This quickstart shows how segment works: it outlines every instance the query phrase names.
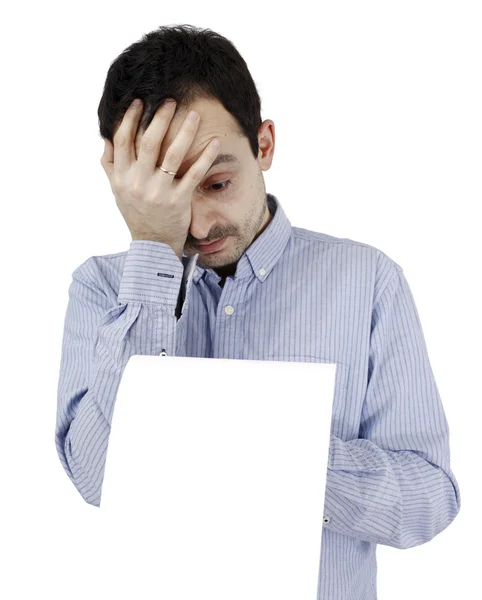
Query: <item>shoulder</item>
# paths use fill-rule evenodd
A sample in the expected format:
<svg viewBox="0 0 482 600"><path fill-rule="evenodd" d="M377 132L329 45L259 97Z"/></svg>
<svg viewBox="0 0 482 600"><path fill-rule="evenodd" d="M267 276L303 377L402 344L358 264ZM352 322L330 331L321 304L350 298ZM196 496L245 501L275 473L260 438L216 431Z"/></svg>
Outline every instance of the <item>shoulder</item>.
<svg viewBox="0 0 482 600"><path fill-rule="evenodd" d="M337 257L341 257L345 260L365 265L366 269L372 271L376 280L391 279L397 272L402 271L402 267L390 256L379 248L371 244L357 240L339 237L298 227L292 227L293 246L300 248L309 246L311 251L327 254L329 258Z"/></svg>

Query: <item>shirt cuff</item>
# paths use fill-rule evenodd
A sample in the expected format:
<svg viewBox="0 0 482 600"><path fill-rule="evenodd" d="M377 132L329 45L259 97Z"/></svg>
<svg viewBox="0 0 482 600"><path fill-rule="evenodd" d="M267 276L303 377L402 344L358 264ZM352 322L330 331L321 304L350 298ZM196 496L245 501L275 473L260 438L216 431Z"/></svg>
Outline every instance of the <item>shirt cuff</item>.
<svg viewBox="0 0 482 600"><path fill-rule="evenodd" d="M170 245L165 243L146 240L132 240L125 261L118 296L119 304L135 301L140 302L148 302L166 305L174 309L177 304L184 271L184 266Z"/></svg>

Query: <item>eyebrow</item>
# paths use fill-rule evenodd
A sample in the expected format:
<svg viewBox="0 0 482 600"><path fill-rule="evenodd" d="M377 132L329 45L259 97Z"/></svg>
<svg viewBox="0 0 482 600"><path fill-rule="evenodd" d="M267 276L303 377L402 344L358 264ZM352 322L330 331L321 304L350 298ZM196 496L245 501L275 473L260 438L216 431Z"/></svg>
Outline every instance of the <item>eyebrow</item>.
<svg viewBox="0 0 482 600"><path fill-rule="evenodd" d="M237 163L239 162L238 158L234 155L229 153L222 153L217 156L211 165L209 170L218 164L223 163Z"/></svg>
<svg viewBox="0 0 482 600"><path fill-rule="evenodd" d="M214 160L206 173L206 174L215 166L222 163L232 163L234 164L239 163L239 159L235 155L228 153L220 153ZM175 178L178 179L183 176L179 174L181 170L180 168Z"/></svg>

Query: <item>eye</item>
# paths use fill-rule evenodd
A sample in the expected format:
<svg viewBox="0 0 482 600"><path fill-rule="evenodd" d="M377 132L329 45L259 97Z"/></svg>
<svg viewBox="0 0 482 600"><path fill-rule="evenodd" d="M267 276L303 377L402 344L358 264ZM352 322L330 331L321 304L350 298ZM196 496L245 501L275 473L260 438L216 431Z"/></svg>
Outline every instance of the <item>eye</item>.
<svg viewBox="0 0 482 600"><path fill-rule="evenodd" d="M215 186L219 186L223 184L225 185L220 189L218 189L212 190L216 193L223 193L232 185L230 180L225 180L227 181L223 181L217 182L206 187L211 188Z"/></svg>

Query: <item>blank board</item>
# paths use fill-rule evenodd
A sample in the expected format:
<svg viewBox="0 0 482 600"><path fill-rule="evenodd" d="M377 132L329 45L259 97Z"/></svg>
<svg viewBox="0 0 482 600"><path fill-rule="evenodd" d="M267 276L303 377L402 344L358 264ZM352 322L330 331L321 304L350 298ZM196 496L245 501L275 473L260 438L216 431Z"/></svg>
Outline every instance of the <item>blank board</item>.
<svg viewBox="0 0 482 600"><path fill-rule="evenodd" d="M99 597L134 597L182 600L205 598L211 600L314 600L317 594L324 499L336 366L337 364L133 355L126 366L116 399L104 476L99 517L95 519L96 555L91 557L92 568L99 569L95 592Z"/></svg>

